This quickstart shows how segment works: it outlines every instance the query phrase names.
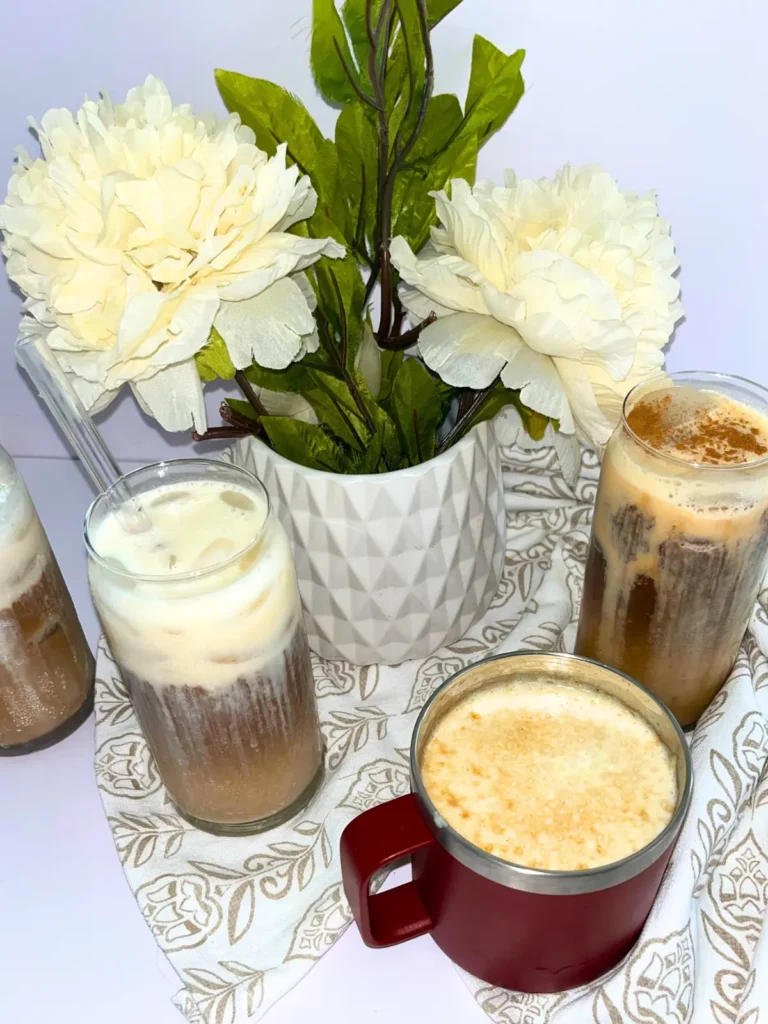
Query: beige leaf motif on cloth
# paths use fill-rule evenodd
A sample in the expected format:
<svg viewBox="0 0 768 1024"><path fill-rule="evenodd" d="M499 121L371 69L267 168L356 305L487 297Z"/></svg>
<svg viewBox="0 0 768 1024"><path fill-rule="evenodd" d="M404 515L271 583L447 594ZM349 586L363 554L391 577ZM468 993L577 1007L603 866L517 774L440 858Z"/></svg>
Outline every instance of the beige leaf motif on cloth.
<svg viewBox="0 0 768 1024"><path fill-rule="evenodd" d="M419 710L433 691L465 665L464 659L459 657L442 658L434 656L429 658L419 667L405 711L407 713Z"/></svg>
<svg viewBox="0 0 768 1024"><path fill-rule="evenodd" d="M192 994L206 1024L233 1024L242 1015L251 1018L262 1004L264 997L264 971L254 969L234 960L223 960L218 962L220 973L205 969L188 968L183 972L187 990Z"/></svg>
<svg viewBox="0 0 768 1024"><path fill-rule="evenodd" d="M713 875L709 885L709 895L720 919L726 927L745 932L750 946L758 941L768 907L768 857L751 830L740 842L729 851L721 866Z"/></svg>
<svg viewBox="0 0 768 1024"><path fill-rule="evenodd" d="M663 938L652 938L641 944L627 963L624 994L624 1008L632 1020L641 1024L688 1024L692 1021L693 1003L694 948L689 923L684 929L672 932Z"/></svg>
<svg viewBox="0 0 768 1024"><path fill-rule="evenodd" d="M349 789L337 806L345 807L361 812L387 800L393 799L408 792L410 787L410 775L408 767L388 759L379 759L364 766L360 769Z"/></svg>
<svg viewBox="0 0 768 1024"><path fill-rule="evenodd" d="M553 1018L554 1009L564 1001L565 995L536 995L509 991L492 986L481 986L474 995L478 1004L495 1024L548 1024Z"/></svg>
<svg viewBox="0 0 768 1024"><path fill-rule="evenodd" d="M335 771L351 751L359 752L371 738L382 740L387 736L387 715L378 707L358 707L353 711L340 710L331 712L327 719L321 721L321 727L326 744L326 762L330 771Z"/></svg>
<svg viewBox="0 0 768 1024"><path fill-rule="evenodd" d="M621 1013L610 998L604 988L601 987L596 994L593 1004L592 1011L595 1024L623 1024L623 1018Z"/></svg>
<svg viewBox="0 0 768 1024"><path fill-rule="evenodd" d="M190 865L214 882L216 896L227 906L227 932L230 945L234 945L246 935L253 921L258 893L270 900L280 900L287 896L294 887L299 891L306 889L318 872L325 869L332 863L333 853L327 832L323 824L307 820L301 820L293 826L293 831L304 837L311 837L311 843L300 843L288 840L270 843L263 852L259 852L248 857L240 868L199 860L189 860Z"/></svg>
<svg viewBox="0 0 768 1024"><path fill-rule="evenodd" d="M104 672L96 682L94 705L97 725L109 723L114 726L130 721L133 717L133 709L126 688L118 671L113 665L113 670L108 676Z"/></svg>
<svg viewBox="0 0 768 1024"><path fill-rule="evenodd" d="M95 769L98 787L112 795L137 800L142 799L161 788L161 780L142 734L138 732L130 732L107 740L96 750Z"/></svg>
<svg viewBox="0 0 768 1024"><path fill-rule="evenodd" d="M169 952L198 947L219 927L222 919L221 905L212 895L209 880L201 875L189 874L164 874L142 885L136 892L136 898L142 913L157 942L164 951Z"/></svg>
<svg viewBox="0 0 768 1024"><path fill-rule="evenodd" d="M338 882L328 887L310 906L295 929L289 950L284 960L307 959L314 960L319 959L344 931L352 919L352 915L343 893L342 883Z"/></svg>
<svg viewBox="0 0 768 1024"><path fill-rule="evenodd" d="M131 863L136 867L141 867L157 853L166 858L173 857L181 849L185 834L192 828L177 816L172 814L158 814L142 816L124 812L119 815L108 819L122 864Z"/></svg>
<svg viewBox="0 0 768 1024"><path fill-rule="evenodd" d="M325 661L313 653L311 657L312 661L316 694L319 699L350 693L356 686L355 668L348 663L341 661Z"/></svg>

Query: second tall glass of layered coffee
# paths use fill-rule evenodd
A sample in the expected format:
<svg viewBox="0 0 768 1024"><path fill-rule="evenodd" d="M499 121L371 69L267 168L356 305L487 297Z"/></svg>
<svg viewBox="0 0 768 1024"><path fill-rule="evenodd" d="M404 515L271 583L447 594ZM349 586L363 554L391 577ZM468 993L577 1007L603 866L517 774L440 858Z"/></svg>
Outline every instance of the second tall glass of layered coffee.
<svg viewBox="0 0 768 1024"><path fill-rule="evenodd" d="M628 673L648 687L669 707L683 727L693 725L730 674L764 574L768 552L768 390L741 379L712 373L665 374L634 389L625 400L623 420L609 441L603 458L575 651Z"/></svg>
<svg viewBox="0 0 768 1024"><path fill-rule="evenodd" d="M322 773L322 753L309 653L288 537L270 510L265 488L250 473L224 463L201 460L182 460L144 468L124 478L144 513L139 517L118 505L114 494L101 495L90 509L86 523L90 586L95 604L149 746L169 794L182 815L198 827L219 834L249 834L277 825L304 807L318 787Z"/></svg>

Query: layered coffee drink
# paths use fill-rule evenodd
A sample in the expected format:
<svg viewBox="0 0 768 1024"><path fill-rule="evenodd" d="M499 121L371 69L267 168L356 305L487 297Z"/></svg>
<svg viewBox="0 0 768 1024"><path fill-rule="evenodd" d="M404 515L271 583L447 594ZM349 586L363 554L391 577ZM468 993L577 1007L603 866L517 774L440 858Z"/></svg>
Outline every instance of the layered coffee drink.
<svg viewBox="0 0 768 1024"><path fill-rule="evenodd" d="M183 816L197 826L220 834L247 834L276 825L304 807L320 783L322 753L309 652L290 549L285 532L269 510L266 495L258 481L242 469L201 460L187 460L133 473L128 479L145 515L143 524L98 501L88 518L89 578L95 604L149 746L169 794Z"/></svg>
<svg viewBox="0 0 768 1024"><path fill-rule="evenodd" d="M731 672L765 571L768 548L768 403L758 387L704 375L672 376L637 389L627 399L624 420L608 443L602 466L587 564L576 651L625 672L651 689L673 712L682 726L693 725Z"/></svg>
<svg viewBox="0 0 768 1024"><path fill-rule="evenodd" d="M93 699L94 662L67 589L30 496L10 457L0 448L0 755L23 754L49 746L68 735L89 716Z"/></svg>
<svg viewBox="0 0 768 1024"><path fill-rule="evenodd" d="M452 828L480 849L511 863L542 870L563 871L586 870L621 860L648 845L671 821L678 803L677 761L650 723L614 696L590 686L550 681L521 680L484 688L459 701L437 722L423 749L420 767L424 788L438 812Z"/></svg>

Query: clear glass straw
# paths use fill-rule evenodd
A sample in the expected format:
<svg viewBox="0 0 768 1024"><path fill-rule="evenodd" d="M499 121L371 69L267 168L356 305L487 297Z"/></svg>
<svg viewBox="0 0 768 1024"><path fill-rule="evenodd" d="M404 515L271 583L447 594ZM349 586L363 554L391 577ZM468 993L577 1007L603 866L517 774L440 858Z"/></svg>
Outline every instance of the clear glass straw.
<svg viewBox="0 0 768 1024"><path fill-rule="evenodd" d="M108 500L125 524L129 518L132 531L149 528L149 519L126 484L122 472L93 421L55 358L40 337L31 336L19 340L16 345L17 362L26 372L100 493L105 492Z"/></svg>

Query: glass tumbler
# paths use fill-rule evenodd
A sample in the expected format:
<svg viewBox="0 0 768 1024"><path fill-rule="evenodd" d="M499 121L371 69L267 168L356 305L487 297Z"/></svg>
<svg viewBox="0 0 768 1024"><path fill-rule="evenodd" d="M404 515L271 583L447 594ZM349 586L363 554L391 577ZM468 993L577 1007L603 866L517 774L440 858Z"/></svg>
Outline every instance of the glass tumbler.
<svg viewBox="0 0 768 1024"><path fill-rule="evenodd" d="M747 380L713 373L691 372L659 376L633 389L625 400L622 420L609 441L603 458L588 556L575 652L619 669L644 684L668 706L683 727L692 726L727 679L734 663L764 575L768 542L768 390ZM663 411L658 422L648 415L648 409Z"/></svg>
<svg viewBox="0 0 768 1024"><path fill-rule="evenodd" d="M93 703L94 662L72 601L29 493L10 456L0 447L0 756L22 754L48 747L70 734L89 716Z"/></svg>
<svg viewBox="0 0 768 1024"><path fill-rule="evenodd" d="M160 775L180 814L198 828L220 835L248 835L276 826L300 811L316 792L322 777L322 752L309 651L291 553L286 535L271 510L264 486L247 471L221 462L194 459L160 463L137 470L123 478L153 524L136 535L129 516L120 522L120 509L108 492L97 498L88 512L85 529L91 595ZM248 531L234 551L229 534L233 514L243 514ZM205 507L197 531L190 532L189 521L179 511ZM199 568L189 568L189 553L196 546L205 548Z"/></svg>

